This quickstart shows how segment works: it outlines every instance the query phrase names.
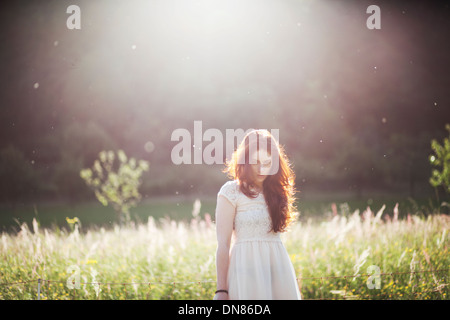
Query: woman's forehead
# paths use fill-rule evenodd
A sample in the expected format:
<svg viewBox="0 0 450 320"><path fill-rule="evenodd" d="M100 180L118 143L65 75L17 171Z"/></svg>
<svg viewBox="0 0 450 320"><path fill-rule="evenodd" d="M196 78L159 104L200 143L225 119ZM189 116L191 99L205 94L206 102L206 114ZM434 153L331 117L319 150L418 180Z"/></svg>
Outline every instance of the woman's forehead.
<svg viewBox="0 0 450 320"><path fill-rule="evenodd" d="M254 151L251 156L251 159L254 160L260 160L261 162L266 161L272 160L271 159L271 155L267 150L261 149L260 150Z"/></svg>

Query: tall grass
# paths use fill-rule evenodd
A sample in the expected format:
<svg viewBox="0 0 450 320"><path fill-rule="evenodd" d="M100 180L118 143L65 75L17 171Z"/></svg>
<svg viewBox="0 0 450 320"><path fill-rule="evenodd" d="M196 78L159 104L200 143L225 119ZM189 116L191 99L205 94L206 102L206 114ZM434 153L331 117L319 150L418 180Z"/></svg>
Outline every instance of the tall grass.
<svg viewBox="0 0 450 320"><path fill-rule="evenodd" d="M166 219L154 220L151 216L146 223L133 223L126 227L115 226L109 229L91 227L85 230L75 218L66 220L71 229L41 229L35 219L31 229L24 223L17 234L2 233L0 247L0 299L37 299L37 282L15 283L30 280L44 279L41 290L41 299L212 299L215 288L215 225L207 214L203 218L197 212L190 222ZM295 269L303 299L448 299L449 267L450 258L448 250L450 218L446 215L412 216L399 220L397 212L387 215L383 207L376 213L369 208L362 213L358 211L345 215L336 214L327 220L297 222L288 233L283 234L283 240ZM369 289L368 283L379 281L379 288ZM69 289L80 282L79 288ZM381 274L374 274L372 270L378 270Z"/></svg>

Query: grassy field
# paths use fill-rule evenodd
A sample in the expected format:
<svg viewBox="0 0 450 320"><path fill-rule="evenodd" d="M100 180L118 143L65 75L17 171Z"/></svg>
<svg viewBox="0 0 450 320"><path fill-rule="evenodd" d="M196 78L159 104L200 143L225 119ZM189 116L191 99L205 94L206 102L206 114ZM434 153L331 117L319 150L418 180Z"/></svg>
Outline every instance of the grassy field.
<svg viewBox="0 0 450 320"><path fill-rule="evenodd" d="M96 210L81 206L59 212L60 221L45 221L53 226L46 228L40 220L18 225L18 232L2 232L0 247L0 299L37 299L37 278L44 279L41 289L41 299L212 299L215 288L215 226L209 215L214 209L214 200L202 204L199 216L192 217L193 202L187 201L166 201L151 204L154 214L150 216L145 203L141 204L142 216L130 225L121 228L113 222L100 226L84 222L97 216L106 219ZM449 216L440 214L426 215L415 212L408 217L393 219L393 208L373 205L371 210L353 210L351 204L336 204L336 216L330 206L320 217L304 215L282 238L293 263L304 299L449 299ZM38 219L43 215L36 207ZM74 282L80 286L71 289Z"/></svg>
<svg viewBox="0 0 450 320"><path fill-rule="evenodd" d="M40 227L53 229L64 228L68 229L65 217L78 217L85 228L100 226L110 230L116 221L116 214L112 208L102 206L98 201L72 204L62 202L27 204L19 204L14 207L0 204L0 232L17 232L22 224L26 222L30 229L34 218L38 221ZM382 205L386 205L386 212L392 214L395 204L399 203L400 217L405 217L409 213L415 213L423 216L433 212L450 213L449 208L441 207L438 211L439 205L430 198L416 199L405 197L397 197L380 196L364 199L357 199L346 194L339 195L333 194L309 194L298 200L297 207L300 212L300 218L303 222L310 218L317 220L330 217L332 209L332 203L336 203L341 213L346 215L358 209L362 212L369 206L373 208L381 208ZM195 197L170 196L142 200L137 207L131 209L131 219L137 223L146 223L150 216L154 218L157 223L162 218L168 218L172 220L188 222L191 217ZM200 197L201 205L201 215L208 213L214 218L216 197Z"/></svg>

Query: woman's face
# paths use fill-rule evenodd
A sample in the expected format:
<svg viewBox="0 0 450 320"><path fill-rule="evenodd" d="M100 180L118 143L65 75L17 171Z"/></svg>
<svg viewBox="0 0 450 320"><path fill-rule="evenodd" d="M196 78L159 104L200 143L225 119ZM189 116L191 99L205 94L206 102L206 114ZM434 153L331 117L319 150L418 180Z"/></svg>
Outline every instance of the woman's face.
<svg viewBox="0 0 450 320"><path fill-rule="evenodd" d="M250 164L252 171L252 179L253 183L259 187L261 187L264 181L269 174L272 163L271 155L265 150L258 150L258 151L253 153L253 154L250 158Z"/></svg>

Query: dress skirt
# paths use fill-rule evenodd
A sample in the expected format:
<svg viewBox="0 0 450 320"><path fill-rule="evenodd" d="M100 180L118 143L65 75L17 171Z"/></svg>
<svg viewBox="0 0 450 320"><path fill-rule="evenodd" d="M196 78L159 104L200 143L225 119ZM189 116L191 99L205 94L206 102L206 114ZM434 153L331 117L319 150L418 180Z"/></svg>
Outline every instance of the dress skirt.
<svg viewBox="0 0 450 320"><path fill-rule="evenodd" d="M297 300L301 299L294 269L290 260L287 252L281 240L249 240L247 241L239 241L234 244L230 253L229 267L228 272L228 285L229 299L234 300Z"/></svg>

